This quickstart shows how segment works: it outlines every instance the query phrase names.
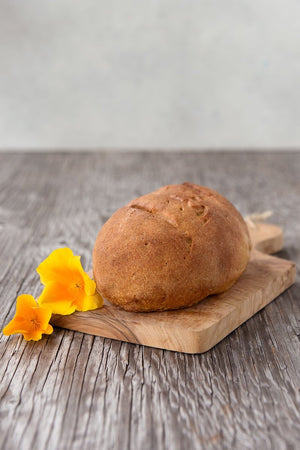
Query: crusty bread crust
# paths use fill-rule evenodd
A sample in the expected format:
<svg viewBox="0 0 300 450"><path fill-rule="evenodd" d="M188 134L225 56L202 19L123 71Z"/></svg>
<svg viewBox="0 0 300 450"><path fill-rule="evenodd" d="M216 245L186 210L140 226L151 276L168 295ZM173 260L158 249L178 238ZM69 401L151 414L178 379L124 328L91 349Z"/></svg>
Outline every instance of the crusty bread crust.
<svg viewBox="0 0 300 450"><path fill-rule="evenodd" d="M154 311L174 309L190 306L211 294L220 293L231 287L244 271L250 257L251 244L247 227L241 215L231 203L217 192L208 188L189 183L184 183L179 185L169 185L134 200L114 213L101 229L97 237L93 253L93 265L94 277L98 289L105 298L128 311Z"/></svg>

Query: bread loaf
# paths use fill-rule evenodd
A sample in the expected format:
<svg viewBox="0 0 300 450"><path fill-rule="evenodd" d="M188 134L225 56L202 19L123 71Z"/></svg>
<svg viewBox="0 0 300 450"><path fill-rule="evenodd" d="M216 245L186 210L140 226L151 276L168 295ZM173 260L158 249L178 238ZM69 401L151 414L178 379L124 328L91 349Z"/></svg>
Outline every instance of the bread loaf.
<svg viewBox="0 0 300 450"><path fill-rule="evenodd" d="M154 311L176 309L192 305L211 294L220 293L230 288L243 273L249 260L251 245L247 227L241 215L231 203L216 191L190 183L164 186L156 191L138 198L116 211L101 229L95 243L93 254L93 269L95 282L100 293L111 302L129 311Z"/></svg>

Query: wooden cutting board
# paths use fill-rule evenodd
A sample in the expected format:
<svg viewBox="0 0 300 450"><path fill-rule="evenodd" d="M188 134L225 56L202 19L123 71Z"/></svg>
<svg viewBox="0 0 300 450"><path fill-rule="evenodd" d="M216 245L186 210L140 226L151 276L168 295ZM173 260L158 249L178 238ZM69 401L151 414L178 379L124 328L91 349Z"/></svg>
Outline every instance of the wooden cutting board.
<svg viewBox="0 0 300 450"><path fill-rule="evenodd" d="M209 350L240 325L264 307L295 282L295 264L290 261L267 255L280 250L283 245L283 230L275 225L259 223L249 229L254 247L251 259L245 272L232 288L224 293L208 297L192 307L180 310L163 312L141 313L127 312L105 301L105 305L97 310L85 312L77 312L67 316L54 315L51 320L52 325L57 326L90 334L153 347L188 353L201 353Z"/></svg>

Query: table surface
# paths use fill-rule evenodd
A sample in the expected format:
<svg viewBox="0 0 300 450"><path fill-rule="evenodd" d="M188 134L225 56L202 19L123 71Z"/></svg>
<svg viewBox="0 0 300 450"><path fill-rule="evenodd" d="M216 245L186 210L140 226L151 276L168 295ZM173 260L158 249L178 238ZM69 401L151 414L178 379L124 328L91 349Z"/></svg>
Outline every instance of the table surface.
<svg viewBox="0 0 300 450"><path fill-rule="evenodd" d="M174 449L224 448L295 449L300 441L300 274L297 268L296 283L287 291L245 323L209 352L199 355L190 355L139 346L61 329L37 342L27 342L18 336L0 337L0 448L7 449ZM38 297L40 290L39 278L34 269L56 247L67 246L82 257L86 269L91 267L92 248L98 231L114 211L130 200L166 184L190 181L214 188L229 198L243 214L274 210L272 221L285 229L285 246L278 256L300 262L300 152L219 152L215 153L171 152L101 152L97 153L54 153L0 154L0 289L1 295L0 330L14 315L16 297L24 292Z"/></svg>

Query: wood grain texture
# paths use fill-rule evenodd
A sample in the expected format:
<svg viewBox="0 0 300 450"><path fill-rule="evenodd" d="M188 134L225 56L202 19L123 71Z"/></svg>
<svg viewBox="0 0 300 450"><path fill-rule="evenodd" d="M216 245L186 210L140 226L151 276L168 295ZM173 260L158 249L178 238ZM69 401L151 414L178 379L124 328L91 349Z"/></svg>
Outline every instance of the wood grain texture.
<svg viewBox="0 0 300 450"><path fill-rule="evenodd" d="M240 325L251 317L294 283L295 279L295 264L289 261L264 255L263 251L281 250L283 242L283 232L281 228L270 224L260 223L250 229L253 246L251 258L246 270L232 288L221 294L211 296L191 307L180 310L149 313L140 313L128 312L107 302L101 309L92 311L80 312L65 316L55 314L51 319L52 325L85 333L158 348L188 353L202 353L212 348Z"/></svg>
<svg viewBox="0 0 300 450"><path fill-rule="evenodd" d="M298 447L300 434L300 326L300 276L297 268L296 282L292 287L208 352L201 355L191 355L144 347L60 329L36 343L24 341L18 337L0 337L0 449L88 449L93 448L116 449L242 449L294 449ZM40 288L35 268L54 248L65 245L84 256L86 269L91 266L91 251L99 228L114 211L129 200L166 184L187 181L210 186L229 198L243 214L271 209L276 213L272 220L285 229L285 247L278 255L300 263L299 239L300 235L300 153L286 153L111 153L95 154L0 154L0 322L1 328L13 317L16 297L19 293L39 294Z"/></svg>

